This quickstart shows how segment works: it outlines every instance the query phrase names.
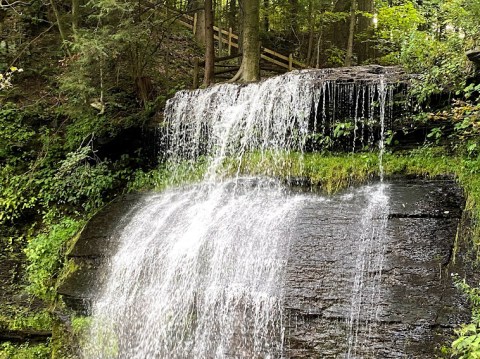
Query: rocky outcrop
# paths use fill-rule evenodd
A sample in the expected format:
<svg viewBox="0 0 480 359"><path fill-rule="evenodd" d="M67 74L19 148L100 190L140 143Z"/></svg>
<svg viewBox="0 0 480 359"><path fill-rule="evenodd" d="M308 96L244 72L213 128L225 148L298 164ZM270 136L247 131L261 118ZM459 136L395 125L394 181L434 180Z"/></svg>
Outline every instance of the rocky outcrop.
<svg viewBox="0 0 480 359"><path fill-rule="evenodd" d="M88 223L80 235L74 247L68 255L69 260L73 261L76 269L62 284L58 289L58 293L62 296L65 303L70 307L81 313L88 313L88 309L92 300L98 294L97 289L102 285L104 278L104 266L108 264L108 260L110 255L115 252L117 244L118 233L122 228L122 221L127 221L129 214L134 209L136 204L144 197L140 194L138 195L124 195L118 197Z"/></svg>
<svg viewBox="0 0 480 359"><path fill-rule="evenodd" d="M359 276L359 240L358 225L367 203L361 188L348 190L327 200L312 201L301 208L293 230L295 234L290 250L286 272L284 294L285 358L343 358L348 351L353 358L434 358L436 348L446 340L458 324L469 320L470 312L466 300L453 284L452 273L465 274L466 265L461 254L455 252L456 231L462 214L463 202L462 192L452 180L423 180L402 178L389 181L386 188L389 198L389 206L384 236L378 240L377 246L369 251L381 251L382 263L371 267L366 261ZM115 250L118 233L144 195L119 198L91 221L80 237L70 256L81 268L59 290L69 305L88 313L88 304L97 294L103 280L103 267ZM352 303L358 300L368 302L373 297L378 298L374 306L369 306L352 316ZM353 335L356 341L354 349L349 348L349 338ZM376 281L374 286L367 283L372 280Z"/></svg>
<svg viewBox="0 0 480 359"><path fill-rule="evenodd" d="M475 49L466 52L466 56L467 56L469 60L476 64L476 65L480 67L480 49Z"/></svg>
<svg viewBox="0 0 480 359"><path fill-rule="evenodd" d="M312 226L311 220L306 220L292 247L288 266L285 303L288 310L287 341L287 358L338 358L348 351L347 336L353 332L360 342L351 354L351 358L434 358L436 349L442 345L458 324L469 320L469 310L465 299L452 283L451 273L465 274L464 263L460 257L454 258L455 238L463 207L462 193L452 181L436 181L404 180L392 182L389 188L390 205L385 237L383 267L380 274L377 267L371 270L367 267L361 278L365 283L364 291L353 292L355 273L359 269L355 262L360 248L355 243L359 235L348 230L358 222L361 203L344 208L334 218L325 219L324 213L338 213L338 204L317 211L319 222L327 221L329 225L321 226L321 231ZM360 316L352 328L352 301L357 299L367 302L372 295L382 298L375 308L376 313L362 312L354 314ZM373 291L367 282L375 277L379 281ZM362 342L365 332L369 332L368 341ZM363 298L352 298L356 295Z"/></svg>

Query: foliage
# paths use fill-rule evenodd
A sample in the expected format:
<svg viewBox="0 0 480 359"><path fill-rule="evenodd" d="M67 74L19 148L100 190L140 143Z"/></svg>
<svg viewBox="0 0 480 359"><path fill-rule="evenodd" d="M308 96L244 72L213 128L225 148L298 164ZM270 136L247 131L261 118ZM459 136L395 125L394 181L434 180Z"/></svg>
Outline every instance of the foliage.
<svg viewBox="0 0 480 359"><path fill-rule="evenodd" d="M28 345L30 344L15 345L9 342L5 342L0 345L0 359L51 359L51 354L49 344L36 344Z"/></svg>
<svg viewBox="0 0 480 359"><path fill-rule="evenodd" d="M154 189L158 191L174 186L179 186L200 181L203 177L206 171L206 163L202 158L193 163L186 161L180 163L174 164L169 163L165 164L161 164L158 168L148 171L139 170L135 172L133 177L128 186L128 191L141 191Z"/></svg>
<svg viewBox="0 0 480 359"><path fill-rule="evenodd" d="M465 55L466 51L475 48L480 31L478 23L478 6L476 1L453 0L442 2L391 2L381 1L377 6L377 21L378 25L375 30L377 47L381 54L380 62L384 64L401 64L410 72L419 74L419 78L414 84L413 94L422 102L426 101L434 94L463 90L466 78L472 74L472 66Z"/></svg>
<svg viewBox="0 0 480 359"><path fill-rule="evenodd" d="M68 243L79 231L85 222L66 217L57 224L53 225L42 233L31 239L25 251L28 261L27 272L29 283L28 289L32 294L49 302L53 301L56 295L56 280L60 272L63 261L62 257L65 253Z"/></svg>
<svg viewBox="0 0 480 359"><path fill-rule="evenodd" d="M12 83L13 74L16 72L23 72L23 70L13 66L11 66L4 74L0 73L0 91L11 88L13 86Z"/></svg>
<svg viewBox="0 0 480 359"><path fill-rule="evenodd" d="M480 358L480 289L469 286L464 279L462 281L458 276L455 278L457 287L466 294L473 307L472 319L471 323L463 325L454 331L457 337L452 343L452 347L451 354L460 359L473 359Z"/></svg>
<svg viewBox="0 0 480 359"><path fill-rule="evenodd" d="M104 161L99 161L90 155L94 155L91 145L80 146L76 151L68 153L65 159L59 162L59 166L54 176L45 181L45 186L42 190L45 203L55 203L60 205L67 204L74 207L81 206L89 213L94 211L99 208L104 204L104 193L108 190L112 189L117 174L113 174L109 168L108 163Z"/></svg>
<svg viewBox="0 0 480 359"><path fill-rule="evenodd" d="M49 331L52 326L52 317L51 313L45 310L41 311L31 311L26 308L14 307L8 308L2 308L2 312L8 312L9 316L3 315L5 314L0 315L0 328L4 328L10 330L30 330Z"/></svg>
<svg viewBox="0 0 480 359"><path fill-rule="evenodd" d="M378 25L377 32L377 46L380 51L385 54L381 61L387 64L397 64L400 59L400 54L403 47L408 46L409 39L409 35L426 21L417 9L412 2L408 1L400 5L391 6L387 3L381 4L378 9L377 18Z"/></svg>

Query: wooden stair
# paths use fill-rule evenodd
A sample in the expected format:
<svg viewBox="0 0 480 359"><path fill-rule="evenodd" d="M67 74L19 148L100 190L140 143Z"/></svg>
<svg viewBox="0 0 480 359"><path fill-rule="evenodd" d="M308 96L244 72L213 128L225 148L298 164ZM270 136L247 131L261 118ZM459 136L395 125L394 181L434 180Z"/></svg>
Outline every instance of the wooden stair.
<svg viewBox="0 0 480 359"><path fill-rule="evenodd" d="M294 59L292 53L287 56L265 47L261 47L261 59L265 60L265 61L280 67L287 71L290 71L298 69L304 69L310 67L305 64ZM232 48L239 49L239 36L233 33L231 28L227 31L216 26L213 27L214 33L214 39L228 46L228 55L232 55ZM192 16L187 14L181 13L175 10L169 9L167 11L175 12L177 16L176 22L192 30L195 35L197 21L197 12Z"/></svg>

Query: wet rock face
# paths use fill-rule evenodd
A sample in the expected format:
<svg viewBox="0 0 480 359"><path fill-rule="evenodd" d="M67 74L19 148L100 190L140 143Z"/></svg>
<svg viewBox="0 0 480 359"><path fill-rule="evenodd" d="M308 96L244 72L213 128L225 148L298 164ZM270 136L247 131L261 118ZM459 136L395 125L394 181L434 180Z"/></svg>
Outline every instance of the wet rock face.
<svg viewBox="0 0 480 359"><path fill-rule="evenodd" d="M384 189L388 199L387 213L374 213L369 222L364 220L366 206L372 202L362 188L346 190L343 194L320 200L312 194L312 201L306 201L297 215L286 269L284 294L285 358L435 358L435 349L445 342L455 326L469 320L470 314L465 298L454 287L451 276L452 272L463 274L464 266L458 254L454 262L454 242L463 207L461 190L450 180L432 181L402 179L390 181ZM143 196L132 196L118 200L90 222L70 255L81 267L59 290L68 304L81 311L88 311L88 304L95 296L102 282L101 267L115 250L121 221L126 221ZM373 227L370 240L362 234L360 228L366 229L365 224Z"/></svg>
<svg viewBox="0 0 480 359"><path fill-rule="evenodd" d="M302 72L309 73L318 77L325 81L333 81L339 83L347 83L359 81L366 82L378 82L378 75L385 75L385 80L392 84L409 83L411 79L411 75L407 74L401 67L395 66L388 66L386 67L378 65L367 65L365 66L343 67L335 68L331 68L319 70L315 69L302 70Z"/></svg>
<svg viewBox="0 0 480 359"><path fill-rule="evenodd" d="M383 239L363 254L368 261L379 257L379 251L383 251L382 267L361 264L358 222L362 220L362 199L357 196L350 200L326 203L321 207L304 208L305 213L299 215L298 235L291 249L287 274L285 306L287 310L287 358L434 358L436 349L445 342L455 326L469 319L468 304L452 283L451 272L462 273L462 264L459 258L453 264L453 246L463 204L461 192L451 181L415 181L391 182L387 188L389 199L388 217ZM352 309L360 300L365 307L358 311Z"/></svg>
<svg viewBox="0 0 480 359"><path fill-rule="evenodd" d="M105 273L104 269L108 262L109 257L113 255L117 249L119 233L123 229L122 222L128 221L129 215L141 201L144 195L125 195L119 197L109 205L89 222L82 232L80 237L72 250L69 254L69 258L74 261L78 269L59 287L58 292L62 296L65 303L70 307L80 313L88 314L91 303L98 293L98 288L101 287L105 279Z"/></svg>

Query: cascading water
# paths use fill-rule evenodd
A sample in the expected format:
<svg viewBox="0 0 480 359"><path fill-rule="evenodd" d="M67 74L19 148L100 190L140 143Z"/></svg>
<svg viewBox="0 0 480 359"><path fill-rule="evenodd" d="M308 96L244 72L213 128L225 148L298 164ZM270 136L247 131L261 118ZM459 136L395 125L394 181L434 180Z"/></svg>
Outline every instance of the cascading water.
<svg viewBox="0 0 480 359"><path fill-rule="evenodd" d="M379 314L381 298L380 291L385 248L386 231L388 216L388 197L386 192L388 189L385 184L381 183L374 188L367 188L369 197L368 204L361 217L360 227L358 233L358 250L355 262L355 272L351 297L351 305L348 320L348 345L347 358L357 358L358 347L364 346L361 357L376 357L375 353L369 351L367 344L375 329Z"/></svg>
<svg viewBox="0 0 480 359"><path fill-rule="evenodd" d="M282 278L288 254L291 221L295 218L296 208L301 202L301 196L289 197L279 189L277 184L266 182L256 183L246 180L235 184L229 181L207 188L200 186L170 191L147 198L123 232L118 253L112 258L110 278L99 301L95 305L91 340L85 348L84 356L90 358L251 358L277 358L281 356L283 339L282 310Z"/></svg>
<svg viewBox="0 0 480 359"><path fill-rule="evenodd" d="M192 163L206 157L208 166L203 183L194 186L171 190L147 197L122 231L119 247L109 266L107 284L92 307L93 324L82 354L84 358L279 358L284 356L283 288L293 226L298 212L306 202L314 200L311 195L292 193L278 181L267 178L247 178L237 177L232 180L222 180L225 160L233 158L239 164L245 155L254 152L264 156L268 153L281 160L280 154L292 150L302 152L318 134L324 138L338 136L337 122L346 119L353 122L353 149L373 134L379 117L381 130L380 153L383 154L383 135L385 123L385 107L390 87L382 76L372 75L373 81L333 82L331 71L305 71L276 77L257 84L245 85L222 85L199 91L180 92L169 102L165 113L168 126L165 140L169 162L174 172L179 163ZM346 357L355 357L358 346L369 337L358 334L360 326L373 330L383 259L382 240L387 201L383 184L367 195L372 196L362 219L348 324Z"/></svg>
<svg viewBox="0 0 480 359"><path fill-rule="evenodd" d="M274 77L260 83L245 85L231 84L216 86L203 90L178 92L172 101L168 102L165 114L169 132L166 138L167 158L176 162L183 160L195 160L201 155L210 157L211 170L216 169L227 156L238 157L253 151L302 151L307 147L326 146L339 139L346 143L349 137L353 139L350 146L354 151L356 146L374 148L374 137L382 137L379 145L382 152L385 127L393 122L391 116L393 109L393 88L398 86L396 77L388 78L388 67L385 74L359 73L358 78L344 79L333 70L296 72Z"/></svg>

